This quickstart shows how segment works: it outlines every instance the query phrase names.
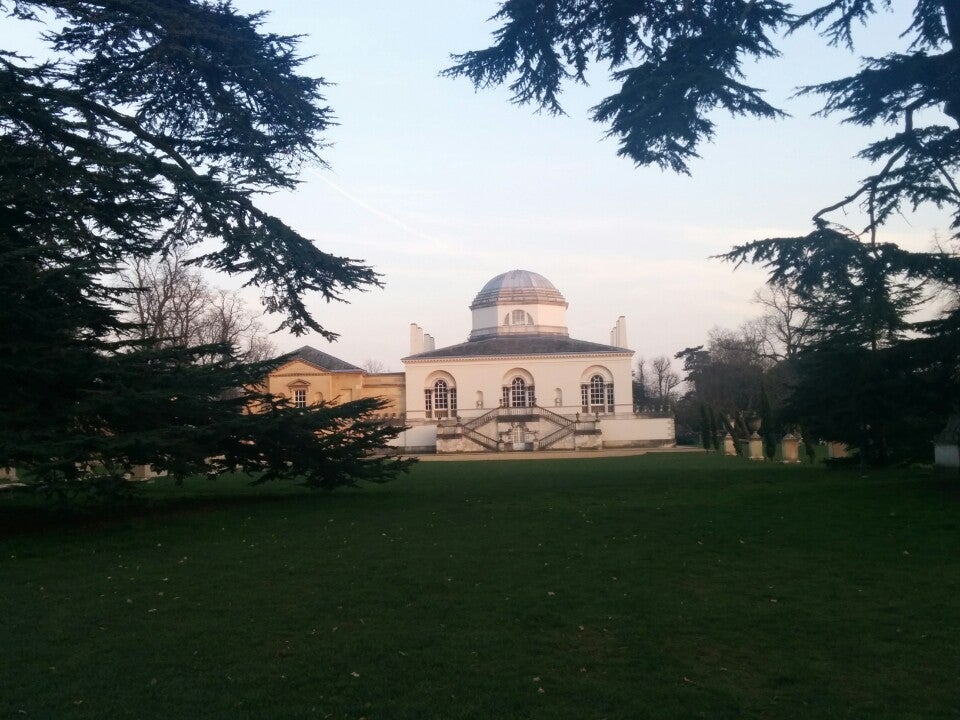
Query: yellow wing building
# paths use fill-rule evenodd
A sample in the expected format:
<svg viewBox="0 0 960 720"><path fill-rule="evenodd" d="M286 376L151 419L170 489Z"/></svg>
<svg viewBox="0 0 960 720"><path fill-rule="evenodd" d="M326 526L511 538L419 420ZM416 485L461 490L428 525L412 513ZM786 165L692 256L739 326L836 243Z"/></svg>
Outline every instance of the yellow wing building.
<svg viewBox="0 0 960 720"><path fill-rule="evenodd" d="M391 404L376 414L383 419L402 418L405 411L404 382L404 373L367 373L361 368L309 346L303 346L294 352L291 358L271 372L266 379L266 390L273 395L287 397L295 406L304 407L323 401L341 403L363 398L383 397Z"/></svg>

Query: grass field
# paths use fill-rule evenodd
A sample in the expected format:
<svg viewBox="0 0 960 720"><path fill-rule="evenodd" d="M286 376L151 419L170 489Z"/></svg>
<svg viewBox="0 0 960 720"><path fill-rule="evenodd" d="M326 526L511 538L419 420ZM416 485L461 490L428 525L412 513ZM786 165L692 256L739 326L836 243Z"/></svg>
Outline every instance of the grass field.
<svg viewBox="0 0 960 720"><path fill-rule="evenodd" d="M197 481L180 490L161 480L145 490L153 508L130 519L102 519L57 526L29 513L18 498L0 498L0 718L11 718L592 718L960 718L960 482L917 470L859 473L758 463L706 455L652 456L528 462L422 463L399 482L323 495L292 487L249 488L240 481Z"/></svg>

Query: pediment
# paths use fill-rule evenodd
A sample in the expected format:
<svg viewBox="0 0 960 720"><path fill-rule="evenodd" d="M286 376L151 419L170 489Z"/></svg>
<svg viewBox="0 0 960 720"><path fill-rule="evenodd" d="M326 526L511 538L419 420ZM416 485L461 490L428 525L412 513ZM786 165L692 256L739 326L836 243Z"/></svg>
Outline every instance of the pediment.
<svg viewBox="0 0 960 720"><path fill-rule="evenodd" d="M295 358L272 371L271 375L306 375L331 374L331 371L322 367L307 362L298 358Z"/></svg>

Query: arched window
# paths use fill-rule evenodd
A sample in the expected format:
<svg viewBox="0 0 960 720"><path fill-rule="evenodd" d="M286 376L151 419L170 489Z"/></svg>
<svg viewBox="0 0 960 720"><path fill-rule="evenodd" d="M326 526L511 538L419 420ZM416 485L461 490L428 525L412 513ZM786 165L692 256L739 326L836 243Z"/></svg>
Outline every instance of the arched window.
<svg viewBox="0 0 960 720"><path fill-rule="evenodd" d="M525 311L521 309L516 309L512 311L512 324L517 325L533 325L532 317Z"/></svg>
<svg viewBox="0 0 960 720"><path fill-rule="evenodd" d="M517 376L511 382L509 388L504 388L507 403L510 407L527 407L534 405L534 389L532 385L528 386L523 377Z"/></svg>
<svg viewBox="0 0 960 720"><path fill-rule="evenodd" d="M586 413L611 413L615 412L613 383L605 381L601 375L597 374L591 377L588 383L581 385L581 399L582 411Z"/></svg>
<svg viewBox="0 0 960 720"><path fill-rule="evenodd" d="M456 388L449 385L445 379L436 379L431 388L425 389L425 414L427 418L443 418L455 416L457 408L457 399Z"/></svg>
<svg viewBox="0 0 960 720"><path fill-rule="evenodd" d="M605 383L603 377L599 375L593 375L590 380L590 406L599 406L605 404Z"/></svg>
<svg viewBox="0 0 960 720"><path fill-rule="evenodd" d="M449 407L449 392L447 382L439 378L434 384L434 407L437 412L438 417L444 416ZM440 415L443 411L444 415Z"/></svg>

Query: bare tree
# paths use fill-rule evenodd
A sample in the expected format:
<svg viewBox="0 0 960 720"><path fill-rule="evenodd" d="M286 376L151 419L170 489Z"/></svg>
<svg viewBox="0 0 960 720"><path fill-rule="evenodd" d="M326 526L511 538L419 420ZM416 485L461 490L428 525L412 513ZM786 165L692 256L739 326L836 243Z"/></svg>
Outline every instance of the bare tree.
<svg viewBox="0 0 960 720"><path fill-rule="evenodd" d="M193 332L200 322L204 313L207 299L207 286L200 273L186 264L183 248L175 247L170 253L153 260L137 258L120 277L120 281L130 292L129 311L131 320L135 325L136 338L143 340L153 340L167 345L200 344Z"/></svg>
<svg viewBox="0 0 960 720"><path fill-rule="evenodd" d="M363 370L369 374L375 374L387 372L387 368L383 362L379 360L368 358L362 365Z"/></svg>
<svg viewBox="0 0 960 720"><path fill-rule="evenodd" d="M735 330L721 327L713 327L708 334L708 348L713 361L733 365L754 365L760 363L764 358L761 335L753 329L749 323L745 323Z"/></svg>
<svg viewBox="0 0 960 720"><path fill-rule="evenodd" d="M632 374L632 389L633 403L635 408L644 406L650 404L652 399L647 368L647 360L640 356L637 360L637 364Z"/></svg>
<svg viewBox="0 0 960 720"><path fill-rule="evenodd" d="M264 360L276 353L262 325L237 292L213 288L198 270L189 265L183 248L175 247L171 252L150 260L137 259L120 275L120 280L129 291L128 311L136 339L152 341L162 347L192 347L202 345L223 344L230 345L237 356L248 361Z"/></svg>
<svg viewBox="0 0 960 720"><path fill-rule="evenodd" d="M768 285L754 293L754 302L764 308L764 315L749 324L756 335L763 356L777 361L794 357L800 350L809 320L808 315L802 310L798 297L789 287Z"/></svg>
<svg viewBox="0 0 960 720"><path fill-rule="evenodd" d="M660 403L666 404L672 401L672 391L680 382L679 375L673 371L671 360L666 356L655 357L651 362L653 388Z"/></svg>
<svg viewBox="0 0 960 720"><path fill-rule="evenodd" d="M687 394L681 406L684 424L689 428L697 426L700 405L719 413L727 429L731 418L734 424L735 436L744 437L747 432L746 419L761 412L764 392L775 417L786 404L794 382L794 363L782 361L783 355L779 348L776 353L769 352L770 343L776 341L766 328L756 323L746 323L736 330L716 327L709 332L708 345L687 348L676 355L683 360L686 373Z"/></svg>
<svg viewBox="0 0 960 720"><path fill-rule="evenodd" d="M266 334L251 334L245 340L245 345L240 348L243 358L250 362L258 362L267 360L276 356L277 352L276 346Z"/></svg>
<svg viewBox="0 0 960 720"><path fill-rule="evenodd" d="M734 415L740 412L753 412L759 407L759 391L764 369L773 362L763 358L756 336L742 331L715 327L709 333L709 340L706 349L702 346L681 351L676 357L683 357L689 395L696 397L697 401L725 414Z"/></svg>

